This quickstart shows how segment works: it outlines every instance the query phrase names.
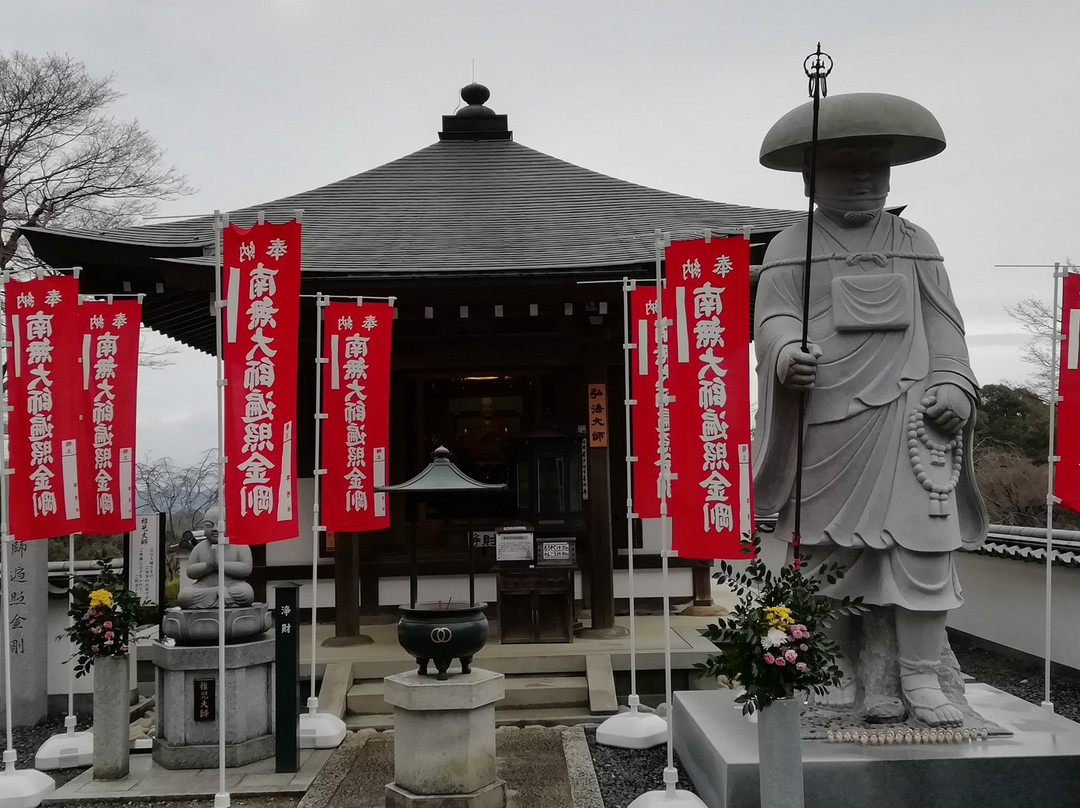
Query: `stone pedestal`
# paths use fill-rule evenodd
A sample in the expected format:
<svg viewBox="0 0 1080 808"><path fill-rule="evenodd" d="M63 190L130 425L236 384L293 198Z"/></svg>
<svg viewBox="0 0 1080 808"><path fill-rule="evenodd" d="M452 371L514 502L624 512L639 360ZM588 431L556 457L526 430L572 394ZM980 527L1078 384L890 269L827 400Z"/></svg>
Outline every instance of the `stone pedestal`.
<svg viewBox="0 0 1080 808"><path fill-rule="evenodd" d="M991 736L988 740L958 743L871 745L802 740L805 805L835 808L910 808L916 806L959 808L1010 806L1038 806L1042 808L1075 808L1080 790L1080 725L980 683L967 685L967 699L980 715L1013 733L1008 736ZM675 692L672 712L674 747L699 796L709 808L760 808L758 738L760 726L747 720L734 700L737 690Z"/></svg>
<svg viewBox="0 0 1080 808"><path fill-rule="evenodd" d="M158 642L152 644L149 656L155 667L158 726L152 752L153 760L167 769L215 768L218 764L219 721L225 720L225 761L227 767L235 767L272 757L275 753L274 720L274 639L261 639L251 642L227 645L225 649L226 674L224 684L218 682L218 648L214 646L190 647L178 646L170 647Z"/></svg>
<svg viewBox="0 0 1080 808"><path fill-rule="evenodd" d="M129 774L129 733L131 704L129 680L129 660L127 655L97 657L94 662L93 733L93 779L121 779Z"/></svg>
<svg viewBox="0 0 1080 808"><path fill-rule="evenodd" d="M495 732L495 703L504 697L504 678L502 674L474 668L470 674L459 674L443 682L411 672L385 677L384 698L394 709L395 745L395 782L387 785L385 805L389 808L424 806L443 808L503 808L506 804L506 785L496 775Z"/></svg>

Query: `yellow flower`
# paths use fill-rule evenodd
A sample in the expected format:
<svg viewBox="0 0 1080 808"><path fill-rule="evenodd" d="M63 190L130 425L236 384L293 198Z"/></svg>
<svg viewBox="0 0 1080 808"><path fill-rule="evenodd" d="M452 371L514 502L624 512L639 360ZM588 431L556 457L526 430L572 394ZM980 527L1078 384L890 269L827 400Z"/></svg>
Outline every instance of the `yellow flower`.
<svg viewBox="0 0 1080 808"><path fill-rule="evenodd" d="M98 589L90 593L89 600L89 605L91 608L112 607L113 603L113 596L111 592L105 589Z"/></svg>
<svg viewBox="0 0 1080 808"><path fill-rule="evenodd" d="M765 608L765 615L767 623L774 628L783 630L789 625L793 624L794 620L791 616L791 612L789 608L784 606L773 606Z"/></svg>

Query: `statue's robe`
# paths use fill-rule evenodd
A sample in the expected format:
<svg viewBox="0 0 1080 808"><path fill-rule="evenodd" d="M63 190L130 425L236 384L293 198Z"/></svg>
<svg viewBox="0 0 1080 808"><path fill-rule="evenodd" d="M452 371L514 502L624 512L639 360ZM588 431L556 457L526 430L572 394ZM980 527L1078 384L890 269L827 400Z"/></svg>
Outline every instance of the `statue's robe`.
<svg viewBox="0 0 1080 808"><path fill-rule="evenodd" d="M969 364L963 328L936 245L922 229L883 211L872 224L847 229L823 214L815 217L807 340L822 348L815 385L807 397L800 537L809 565L839 560L849 571L827 594L860 594L869 604L896 605L919 611L952 609L963 603L951 553L963 546L973 548L986 537L986 512L975 484L971 452L978 386ZM758 361L759 398L752 455L755 507L759 515L778 514L777 536L790 541L794 527L797 428L800 394L778 383L776 364L782 347L801 340L806 223L787 228L770 244L759 279L755 310L755 336ZM929 391L941 384L955 385L972 401L972 415L963 429L959 481L942 508L947 515L931 515L930 495L916 478L908 445L911 414ZM932 466L928 450L920 445L917 459L938 485L947 483L954 468L953 452L947 452L944 467ZM950 438L936 431L926 417L928 430L939 443Z"/></svg>

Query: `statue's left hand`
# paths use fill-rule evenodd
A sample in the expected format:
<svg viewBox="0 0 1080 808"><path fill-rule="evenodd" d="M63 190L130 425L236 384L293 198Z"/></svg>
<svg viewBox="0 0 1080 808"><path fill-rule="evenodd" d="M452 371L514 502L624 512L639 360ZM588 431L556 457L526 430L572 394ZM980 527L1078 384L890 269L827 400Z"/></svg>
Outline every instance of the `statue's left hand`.
<svg viewBox="0 0 1080 808"><path fill-rule="evenodd" d="M931 400L925 411L925 416L930 419L940 428L947 433L953 434L959 431L966 425L972 414L972 404L966 394L960 387L950 384L943 384L928 391L928 396Z"/></svg>

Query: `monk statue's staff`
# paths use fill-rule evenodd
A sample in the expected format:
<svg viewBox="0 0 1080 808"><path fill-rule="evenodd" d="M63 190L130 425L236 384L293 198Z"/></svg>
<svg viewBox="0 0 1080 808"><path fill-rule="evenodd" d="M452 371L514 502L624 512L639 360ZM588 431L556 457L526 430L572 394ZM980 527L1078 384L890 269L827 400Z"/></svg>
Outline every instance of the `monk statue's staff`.
<svg viewBox="0 0 1080 808"><path fill-rule="evenodd" d="M804 71L808 79L809 94L813 100L812 128L809 153L808 204L805 263L803 277L801 347L804 353L808 351L808 334L810 281L813 243L820 99L827 95L827 77L831 71L833 62L828 54L823 53L819 41L816 51L804 59ZM792 545L793 558L796 568L800 566L801 552L801 515L803 468L803 449L808 391L800 392L796 456L795 499Z"/></svg>

